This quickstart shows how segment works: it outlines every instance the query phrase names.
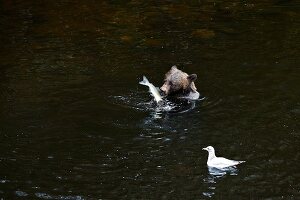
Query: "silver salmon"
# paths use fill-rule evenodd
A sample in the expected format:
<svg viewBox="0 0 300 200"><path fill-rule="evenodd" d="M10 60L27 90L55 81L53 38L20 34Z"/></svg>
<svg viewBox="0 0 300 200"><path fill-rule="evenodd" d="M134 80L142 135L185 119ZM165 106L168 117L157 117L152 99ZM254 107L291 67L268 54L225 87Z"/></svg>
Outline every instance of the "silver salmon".
<svg viewBox="0 0 300 200"><path fill-rule="evenodd" d="M144 76L143 75L143 80L139 82L139 84L144 85L149 87L149 91L152 95L157 103L158 103L164 100L162 98L161 96L157 89L153 84L149 82L147 78Z"/></svg>

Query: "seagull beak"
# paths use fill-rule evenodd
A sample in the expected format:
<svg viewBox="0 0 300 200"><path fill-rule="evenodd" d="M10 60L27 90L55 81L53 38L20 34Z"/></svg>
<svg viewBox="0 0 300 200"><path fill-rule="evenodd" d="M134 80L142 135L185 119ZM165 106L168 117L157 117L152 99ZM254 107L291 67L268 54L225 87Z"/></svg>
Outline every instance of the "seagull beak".
<svg viewBox="0 0 300 200"><path fill-rule="evenodd" d="M207 150L207 148L202 148L202 150Z"/></svg>

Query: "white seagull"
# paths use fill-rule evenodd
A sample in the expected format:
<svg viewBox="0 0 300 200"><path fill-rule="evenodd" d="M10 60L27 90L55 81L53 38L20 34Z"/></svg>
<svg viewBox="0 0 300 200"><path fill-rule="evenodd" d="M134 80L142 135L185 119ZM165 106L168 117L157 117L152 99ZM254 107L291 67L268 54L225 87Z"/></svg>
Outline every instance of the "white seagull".
<svg viewBox="0 0 300 200"><path fill-rule="evenodd" d="M212 167L220 169L234 166L244 162L246 161L239 161L231 160L221 157L216 157L214 148L212 146L208 146L208 147L201 149L208 151L208 156L207 165L210 167Z"/></svg>

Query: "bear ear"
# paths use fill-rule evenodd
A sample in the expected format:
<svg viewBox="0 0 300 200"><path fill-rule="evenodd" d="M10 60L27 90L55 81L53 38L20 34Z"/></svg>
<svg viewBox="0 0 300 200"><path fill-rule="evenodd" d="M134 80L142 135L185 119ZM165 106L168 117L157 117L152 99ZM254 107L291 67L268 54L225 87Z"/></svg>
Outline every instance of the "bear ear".
<svg viewBox="0 0 300 200"><path fill-rule="evenodd" d="M175 65L171 67L171 70L176 70L177 68L177 66Z"/></svg>
<svg viewBox="0 0 300 200"><path fill-rule="evenodd" d="M192 74L187 77L191 82L193 82L197 79L197 75L196 74Z"/></svg>

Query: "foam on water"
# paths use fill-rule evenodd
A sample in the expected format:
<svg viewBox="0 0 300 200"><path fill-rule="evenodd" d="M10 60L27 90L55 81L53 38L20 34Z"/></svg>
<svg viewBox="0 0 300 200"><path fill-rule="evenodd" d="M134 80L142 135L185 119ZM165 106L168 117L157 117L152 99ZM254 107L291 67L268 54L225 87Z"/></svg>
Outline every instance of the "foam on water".
<svg viewBox="0 0 300 200"><path fill-rule="evenodd" d="M147 111L151 113L154 118L161 116L163 114L170 114L183 113L188 112L195 108L196 101L197 102L202 101L206 99L203 97L201 99L197 100L191 100L183 98L174 99L174 98L170 99L166 98L164 98L164 102L161 104L157 104L152 97L149 101L145 101L145 99L141 96L145 94L141 92L133 92L133 91L127 94L115 96L111 96L110 99L112 99L113 103L119 106L125 107L142 111Z"/></svg>

